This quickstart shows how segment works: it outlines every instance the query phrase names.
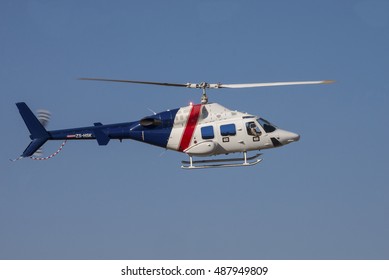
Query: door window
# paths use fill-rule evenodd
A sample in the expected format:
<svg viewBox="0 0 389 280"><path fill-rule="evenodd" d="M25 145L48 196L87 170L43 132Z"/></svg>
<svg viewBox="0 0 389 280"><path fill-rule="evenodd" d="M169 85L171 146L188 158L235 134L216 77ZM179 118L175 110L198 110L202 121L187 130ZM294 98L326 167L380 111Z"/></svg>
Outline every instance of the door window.
<svg viewBox="0 0 389 280"><path fill-rule="evenodd" d="M222 136L232 136L236 135L236 129L235 124L227 124L225 125L221 125L220 127L220 131Z"/></svg>
<svg viewBox="0 0 389 280"><path fill-rule="evenodd" d="M206 126L201 128L201 134L203 139L213 139L214 137L214 133L213 126Z"/></svg>

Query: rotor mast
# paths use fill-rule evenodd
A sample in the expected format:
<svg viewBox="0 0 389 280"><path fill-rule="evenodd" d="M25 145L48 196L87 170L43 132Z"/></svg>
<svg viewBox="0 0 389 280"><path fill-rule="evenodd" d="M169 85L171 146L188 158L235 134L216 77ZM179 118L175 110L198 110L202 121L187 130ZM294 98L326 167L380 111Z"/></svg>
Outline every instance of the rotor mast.
<svg viewBox="0 0 389 280"><path fill-rule="evenodd" d="M203 104L203 105L208 103L208 98L206 92L206 88L208 84L205 82L203 82L200 84L202 89L201 104Z"/></svg>

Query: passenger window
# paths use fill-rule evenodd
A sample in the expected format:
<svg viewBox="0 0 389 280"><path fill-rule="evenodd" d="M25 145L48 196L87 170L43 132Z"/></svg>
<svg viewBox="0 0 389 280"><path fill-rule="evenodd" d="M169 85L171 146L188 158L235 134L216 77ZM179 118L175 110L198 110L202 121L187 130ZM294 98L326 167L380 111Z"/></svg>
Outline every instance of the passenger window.
<svg viewBox="0 0 389 280"><path fill-rule="evenodd" d="M236 131L235 124L228 124L226 125L221 125L220 127L221 135L224 136L232 136L236 135Z"/></svg>
<svg viewBox="0 0 389 280"><path fill-rule="evenodd" d="M213 139L214 137L214 133L213 126L206 126L201 128L201 134L203 139Z"/></svg>
<svg viewBox="0 0 389 280"><path fill-rule="evenodd" d="M246 128L248 135L256 136L260 136L261 134L261 132L259 128L255 123L256 122L247 122L246 124Z"/></svg>

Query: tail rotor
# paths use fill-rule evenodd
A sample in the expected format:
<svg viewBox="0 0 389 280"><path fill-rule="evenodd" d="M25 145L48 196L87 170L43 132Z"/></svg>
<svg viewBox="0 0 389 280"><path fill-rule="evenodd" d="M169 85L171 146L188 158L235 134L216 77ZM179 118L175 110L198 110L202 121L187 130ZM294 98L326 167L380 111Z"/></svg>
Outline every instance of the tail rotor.
<svg viewBox="0 0 389 280"><path fill-rule="evenodd" d="M41 124L46 128L49 121L50 121L51 117L51 113L48 111L43 109L39 109L38 111L37 109L37 117Z"/></svg>
<svg viewBox="0 0 389 280"><path fill-rule="evenodd" d="M36 111L37 118L44 128L46 129L49 122L51 118L51 114L48 110L40 109ZM43 146L37 150L33 155L33 157L39 157L43 155Z"/></svg>

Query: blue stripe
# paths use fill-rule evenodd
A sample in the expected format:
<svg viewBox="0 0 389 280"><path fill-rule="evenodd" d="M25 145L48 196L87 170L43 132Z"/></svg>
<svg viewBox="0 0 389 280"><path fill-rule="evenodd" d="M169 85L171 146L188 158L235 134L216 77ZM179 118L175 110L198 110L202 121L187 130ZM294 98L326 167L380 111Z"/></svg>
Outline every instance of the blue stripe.
<svg viewBox="0 0 389 280"><path fill-rule="evenodd" d="M74 140L91 140L96 139L96 135L99 136L101 144L105 144L103 137L105 135L109 137L109 139L131 139L147 143L161 147L166 147L173 127L175 117L179 109L162 112L145 118L154 118L161 121L161 125L146 127L140 125L140 121L106 125L102 125L98 123L94 126L76 128L59 130L49 131L50 139L55 140L61 140L65 139ZM90 134L90 137L73 138L69 138L69 135L87 135Z"/></svg>

